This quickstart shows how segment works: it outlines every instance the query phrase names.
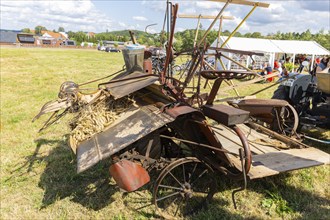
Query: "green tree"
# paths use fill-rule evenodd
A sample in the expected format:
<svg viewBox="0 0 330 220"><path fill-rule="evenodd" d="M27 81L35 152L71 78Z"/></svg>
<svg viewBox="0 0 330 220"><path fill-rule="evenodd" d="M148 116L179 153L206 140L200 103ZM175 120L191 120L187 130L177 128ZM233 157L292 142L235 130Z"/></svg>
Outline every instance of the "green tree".
<svg viewBox="0 0 330 220"><path fill-rule="evenodd" d="M312 35L309 29L308 29L300 35L300 39L303 40L311 40L312 39Z"/></svg>
<svg viewBox="0 0 330 220"><path fill-rule="evenodd" d="M147 38L146 40L145 36L141 35L142 36L139 36L138 40L137 38L138 43L143 45L144 44L147 42Z"/></svg>
<svg viewBox="0 0 330 220"><path fill-rule="evenodd" d="M242 37L243 36L240 32L236 32L234 36L237 37Z"/></svg>
<svg viewBox="0 0 330 220"><path fill-rule="evenodd" d="M65 29L63 27L59 27L58 30L58 32L65 32Z"/></svg>
<svg viewBox="0 0 330 220"><path fill-rule="evenodd" d="M176 38L175 36L175 41L173 45L176 51L181 51L182 49L182 43L183 45L182 41L182 38L179 34Z"/></svg>
<svg viewBox="0 0 330 220"><path fill-rule="evenodd" d="M25 28L21 30L23 33L31 33L31 30L29 28Z"/></svg>
<svg viewBox="0 0 330 220"><path fill-rule="evenodd" d="M68 31L67 35L68 33L68 38L70 39L75 37L75 32L69 31Z"/></svg>
<svg viewBox="0 0 330 220"><path fill-rule="evenodd" d="M260 32L253 32L250 37L253 38L262 38L262 36Z"/></svg>
<svg viewBox="0 0 330 220"><path fill-rule="evenodd" d="M87 36L86 35L84 32L80 31L78 32L76 32L74 38L79 44L82 42L86 41Z"/></svg>
<svg viewBox="0 0 330 220"><path fill-rule="evenodd" d="M41 35L41 31L43 31L48 30L43 26L38 25L38 26L35 27L35 34L37 35Z"/></svg>
<svg viewBox="0 0 330 220"><path fill-rule="evenodd" d="M222 35L224 36L228 36L232 33L228 30L226 30L222 32Z"/></svg>

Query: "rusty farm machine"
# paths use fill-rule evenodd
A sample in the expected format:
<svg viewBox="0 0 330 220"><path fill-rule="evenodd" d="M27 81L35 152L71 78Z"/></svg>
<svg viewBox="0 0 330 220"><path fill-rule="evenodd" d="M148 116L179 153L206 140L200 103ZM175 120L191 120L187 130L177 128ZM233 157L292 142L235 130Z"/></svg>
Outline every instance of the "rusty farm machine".
<svg viewBox="0 0 330 220"><path fill-rule="evenodd" d="M244 67L244 70L218 70L205 64L205 56L213 56L218 60L227 49L222 48L224 44L211 49L205 42L206 37L217 21L223 19L223 13L230 4L237 4L253 7L250 11L228 38L232 36L257 7L268 7L267 3L237 0L216 0L225 4L199 41L195 41L194 46L191 50L174 54L172 48L174 33L178 12L178 4L167 3L166 17L168 24L168 38L164 69L158 74L153 74L149 65L145 65L151 54L143 49L123 49L123 54L126 68L113 74L111 79L104 78L80 84L70 81L65 82L61 85L57 100L46 103L34 120L46 113L52 113L41 129L42 131L68 113L75 115L70 122L69 144L76 156L78 173L84 172L102 160L111 159L110 173L120 188L129 192L135 191L150 181L149 171L158 170L159 176L152 181L154 185L152 202L163 217L170 218L192 214L208 203L216 192L216 181L213 174L219 173L243 183L241 188L233 191L233 201L235 206L235 193L246 188L247 182L251 180L278 174L282 172L329 163L329 155L315 148L308 146L293 137L295 120L294 109L290 108L287 102L280 100L263 100L255 99L245 100L229 105L215 102L220 86L224 82L235 88L230 79L241 79L256 74ZM179 80L172 73L172 60L183 54L191 56L191 64L185 77ZM101 81L98 85L97 92L86 94L83 89L89 82ZM202 80L206 81L211 88L209 92L202 93ZM241 51L230 51L250 55L256 53ZM192 86L191 80L197 77L197 82ZM255 118L261 119L265 123L259 123ZM287 111L292 113L286 116Z"/></svg>

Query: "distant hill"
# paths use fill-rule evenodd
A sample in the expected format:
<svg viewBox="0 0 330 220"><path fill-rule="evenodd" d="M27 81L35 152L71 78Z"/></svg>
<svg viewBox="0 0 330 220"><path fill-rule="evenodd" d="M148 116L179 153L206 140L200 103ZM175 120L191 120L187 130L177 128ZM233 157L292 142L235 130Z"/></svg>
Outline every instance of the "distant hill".
<svg viewBox="0 0 330 220"><path fill-rule="evenodd" d="M23 31L20 30L12 30L4 29L0 29L1 32L17 32L18 33Z"/></svg>
<svg viewBox="0 0 330 220"><path fill-rule="evenodd" d="M108 32L106 33L112 34L118 36L128 36L128 37L130 36L129 31L129 30L121 30L119 31L114 31ZM143 35L148 34L143 31L135 30L131 30L132 31L136 34L134 35ZM105 33L104 31L103 33Z"/></svg>

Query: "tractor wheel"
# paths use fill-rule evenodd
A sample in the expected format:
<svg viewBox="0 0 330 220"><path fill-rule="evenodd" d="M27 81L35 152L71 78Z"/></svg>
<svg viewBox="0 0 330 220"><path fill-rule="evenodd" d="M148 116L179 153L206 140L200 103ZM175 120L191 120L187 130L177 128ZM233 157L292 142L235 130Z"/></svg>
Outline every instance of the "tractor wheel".
<svg viewBox="0 0 330 220"><path fill-rule="evenodd" d="M289 100L289 96L286 86L284 86L280 85L274 92L273 97L272 95L272 99L277 99L284 100L288 101Z"/></svg>

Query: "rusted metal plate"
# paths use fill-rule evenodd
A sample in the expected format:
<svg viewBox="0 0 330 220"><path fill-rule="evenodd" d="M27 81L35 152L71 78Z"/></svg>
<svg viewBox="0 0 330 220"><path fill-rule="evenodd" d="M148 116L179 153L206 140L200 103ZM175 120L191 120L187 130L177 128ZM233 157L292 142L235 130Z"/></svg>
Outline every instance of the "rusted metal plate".
<svg viewBox="0 0 330 220"><path fill-rule="evenodd" d="M196 113L201 115L202 117L202 114L197 110L189 106L180 106L176 107L165 109L165 112L169 115L174 118L177 118L179 116L188 114L192 113Z"/></svg>
<svg viewBox="0 0 330 220"><path fill-rule="evenodd" d="M135 191L136 190L144 185L150 181L150 177L147 171L140 165L130 161L126 160L122 160L112 165L111 165L109 169L109 171L111 175L114 179L119 187L129 192Z"/></svg>
<svg viewBox="0 0 330 220"><path fill-rule="evenodd" d="M216 121L227 126L235 125L237 124L241 124L245 122L249 119L249 112L229 106L221 104L217 104L219 105L206 105L202 107L202 111L207 117L211 118Z"/></svg>
<svg viewBox="0 0 330 220"><path fill-rule="evenodd" d="M330 155L322 151L312 147L302 149L294 149L286 150L258 155L253 156L252 159L253 160L251 169L249 175L248 175L250 179L255 179L275 175L284 172L289 171L321 165L330 163Z"/></svg>
<svg viewBox="0 0 330 220"><path fill-rule="evenodd" d="M119 119L105 131L95 135L90 139L83 142L77 147L77 173L81 172L96 164L97 162L110 156L150 133L170 122L175 119L166 114L160 112L158 108L151 106L144 106L129 115L124 115Z"/></svg>
<svg viewBox="0 0 330 220"><path fill-rule="evenodd" d="M252 116L259 115L257 116L271 119L273 116L271 115L274 108L275 107L283 107L288 105L288 102L284 100L270 99L247 99L239 102L237 104L240 108L244 110L249 111Z"/></svg>
<svg viewBox="0 0 330 220"><path fill-rule="evenodd" d="M159 79L153 75L148 74L141 72L136 71L130 74L117 79L116 77L116 80L120 80L121 81L111 83L111 82L106 86L107 88L113 96L117 99L123 97L150 85L157 81ZM144 78L134 78L136 77L142 77Z"/></svg>

